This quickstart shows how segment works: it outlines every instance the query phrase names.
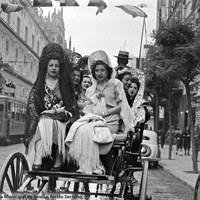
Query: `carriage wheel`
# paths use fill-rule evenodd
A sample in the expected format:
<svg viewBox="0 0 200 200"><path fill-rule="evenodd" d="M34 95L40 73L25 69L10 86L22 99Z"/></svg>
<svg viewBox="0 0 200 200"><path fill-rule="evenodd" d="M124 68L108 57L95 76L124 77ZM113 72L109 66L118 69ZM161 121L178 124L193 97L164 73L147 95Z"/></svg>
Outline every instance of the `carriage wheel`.
<svg viewBox="0 0 200 200"><path fill-rule="evenodd" d="M8 156L2 167L0 174L0 193L2 194L6 194L10 195L16 192L27 178L25 172L29 170L29 167L26 159L22 153L16 152L18 153L13 153Z"/></svg>
<svg viewBox="0 0 200 200"><path fill-rule="evenodd" d="M194 196L193 200L199 200L200 198L200 174L198 177L195 185Z"/></svg>

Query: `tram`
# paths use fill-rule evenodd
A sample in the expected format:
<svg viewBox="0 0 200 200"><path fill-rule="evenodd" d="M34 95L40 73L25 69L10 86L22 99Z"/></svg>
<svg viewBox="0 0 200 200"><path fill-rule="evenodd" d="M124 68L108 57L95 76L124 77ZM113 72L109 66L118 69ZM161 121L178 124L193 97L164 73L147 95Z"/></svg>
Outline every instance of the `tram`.
<svg viewBox="0 0 200 200"><path fill-rule="evenodd" d="M10 96L2 94L0 94L0 145L6 145L12 143L16 143L22 141L24 137L25 118L26 108L26 103L20 101Z"/></svg>

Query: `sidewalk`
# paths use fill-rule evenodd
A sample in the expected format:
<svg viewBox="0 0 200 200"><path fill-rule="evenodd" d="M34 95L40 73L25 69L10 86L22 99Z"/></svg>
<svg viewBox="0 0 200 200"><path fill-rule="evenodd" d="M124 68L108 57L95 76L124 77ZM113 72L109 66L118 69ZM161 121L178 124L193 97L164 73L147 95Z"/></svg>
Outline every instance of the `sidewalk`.
<svg viewBox="0 0 200 200"><path fill-rule="evenodd" d="M183 156L177 155L175 155L175 146L173 146L172 157L172 159L168 161L169 147L168 145L165 145L163 149L161 149L161 159L159 162L159 164L162 168L178 178L179 179L193 188L195 187L196 182L198 175L193 173L193 165L191 155L186 157L183 150ZM198 168L200 174L200 162L198 162ZM198 160L200 160L200 154L198 157Z"/></svg>

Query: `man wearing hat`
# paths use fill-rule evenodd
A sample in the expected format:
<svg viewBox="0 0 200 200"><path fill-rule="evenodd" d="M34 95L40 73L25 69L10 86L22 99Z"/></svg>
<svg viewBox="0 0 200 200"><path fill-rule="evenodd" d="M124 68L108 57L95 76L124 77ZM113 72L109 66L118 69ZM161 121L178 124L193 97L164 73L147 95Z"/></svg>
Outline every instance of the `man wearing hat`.
<svg viewBox="0 0 200 200"><path fill-rule="evenodd" d="M129 57L129 52L125 51L119 51L119 52L118 56L113 56L117 58L118 65L115 67L116 72L120 66L121 69L121 67L126 68L129 70L132 68L129 66L127 66L129 60L133 59Z"/></svg>

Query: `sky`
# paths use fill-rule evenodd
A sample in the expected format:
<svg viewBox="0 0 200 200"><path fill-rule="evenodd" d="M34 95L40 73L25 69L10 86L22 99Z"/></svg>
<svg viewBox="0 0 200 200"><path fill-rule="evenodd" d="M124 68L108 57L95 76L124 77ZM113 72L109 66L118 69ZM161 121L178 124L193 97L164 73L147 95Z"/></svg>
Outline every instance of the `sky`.
<svg viewBox="0 0 200 200"><path fill-rule="evenodd" d="M143 22L143 18L139 17L134 18L130 15L126 13L121 9L114 6L121 5L128 5L137 6L140 4L145 4L148 6L141 9L147 14L146 23L146 34L144 30L143 40L143 44L152 42L152 38L150 37L152 30L156 29L156 12L157 0L104 0L108 6L103 12L96 15L97 7L86 7L88 0L77 0L80 6L81 7L63 7L64 11L65 34L65 38L69 44L69 38L71 35L72 48L74 47L76 52L80 53L82 56L89 55L93 52L97 50L104 50L109 56L113 65L116 65L117 59L113 56L118 54L119 50L129 51L130 56L139 57ZM52 9L50 8L44 8L44 13ZM144 54L144 51L140 52Z"/></svg>

